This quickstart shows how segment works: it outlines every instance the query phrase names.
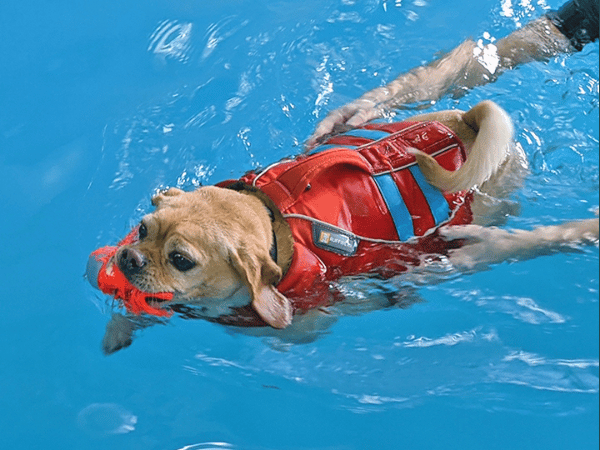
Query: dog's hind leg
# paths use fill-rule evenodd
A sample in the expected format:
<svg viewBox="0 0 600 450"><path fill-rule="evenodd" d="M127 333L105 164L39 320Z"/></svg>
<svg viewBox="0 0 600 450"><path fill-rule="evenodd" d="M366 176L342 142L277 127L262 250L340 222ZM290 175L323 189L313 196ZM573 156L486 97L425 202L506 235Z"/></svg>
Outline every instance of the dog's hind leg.
<svg viewBox="0 0 600 450"><path fill-rule="evenodd" d="M510 260L524 260L547 254L562 251L574 251L579 245L590 244L597 244L599 236L599 219L587 219L578 221L567 222L559 225L545 226L538 227L532 230L517 230L511 231L493 227L484 227L477 225L467 225L448 227L440 229L440 234L450 241L458 239L466 241L464 245L449 252L449 260L455 269L463 271L481 270L492 264Z"/></svg>

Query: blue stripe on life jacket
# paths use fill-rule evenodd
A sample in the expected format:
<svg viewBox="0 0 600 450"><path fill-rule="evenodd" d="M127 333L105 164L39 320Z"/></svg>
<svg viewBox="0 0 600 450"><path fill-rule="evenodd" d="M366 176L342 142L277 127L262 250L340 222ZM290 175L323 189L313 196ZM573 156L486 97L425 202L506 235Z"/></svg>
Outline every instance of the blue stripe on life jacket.
<svg viewBox="0 0 600 450"><path fill-rule="evenodd" d="M405 241L414 236L413 224L411 216L405 204L394 180L390 174L381 174L373 177L391 214L398 236L401 241Z"/></svg>
<svg viewBox="0 0 600 450"><path fill-rule="evenodd" d="M331 137L331 139L335 139L337 136L354 137L368 139L375 141L391 136L389 132L381 130L373 130L362 128L357 128L341 134ZM314 154L319 153L332 148L349 148L351 149L356 148L360 145L353 145L348 143L342 144L329 144L327 139L326 141L312 149L309 153Z"/></svg>
<svg viewBox="0 0 600 450"><path fill-rule="evenodd" d="M437 225L447 220L450 214L450 208L447 201L440 190L429 184L419 168L416 165L409 168L416 182L423 193L428 203L436 225Z"/></svg>
<svg viewBox="0 0 600 450"><path fill-rule="evenodd" d="M374 129L359 128L353 129L343 134L349 136L354 136L364 138L371 139L375 141L390 136L390 133L386 131Z"/></svg>

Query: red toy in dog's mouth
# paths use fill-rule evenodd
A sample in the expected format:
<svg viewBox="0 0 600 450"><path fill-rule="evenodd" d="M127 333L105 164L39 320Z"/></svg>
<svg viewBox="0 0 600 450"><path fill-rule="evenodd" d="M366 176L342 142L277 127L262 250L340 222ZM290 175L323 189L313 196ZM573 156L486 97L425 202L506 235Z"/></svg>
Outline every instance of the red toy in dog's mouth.
<svg viewBox="0 0 600 450"><path fill-rule="evenodd" d="M113 257L121 246L137 241L139 229L135 228L120 242L115 246L106 246L93 251L89 258L86 271L86 277L92 286L122 302L128 312L137 315L144 313L157 316L172 316L172 311L165 309L157 308L161 303L171 301L174 294L169 292L155 293L144 292L132 285L114 261Z"/></svg>

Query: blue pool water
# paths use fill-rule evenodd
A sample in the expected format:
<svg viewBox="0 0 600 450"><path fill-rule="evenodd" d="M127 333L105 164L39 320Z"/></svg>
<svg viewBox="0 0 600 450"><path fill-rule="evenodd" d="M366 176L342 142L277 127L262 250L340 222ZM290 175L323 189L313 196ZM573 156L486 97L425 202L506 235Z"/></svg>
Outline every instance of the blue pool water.
<svg viewBox="0 0 600 450"><path fill-rule="evenodd" d="M189 188L226 179L296 152L327 112L471 37L488 43L562 3L558 0L494 0L451 2L436 0L291 0L206 2L185 1L37 1L1 3L0 16L0 170L4 187L1 227L2 303L0 366L0 438L2 449L193 449L278 450L449 449L585 449L598 448L598 246L517 263L502 263L482 273L450 277L439 284L422 286L399 282L395 288L417 302L409 307L343 315L314 342L290 343L271 337L251 337L209 322L178 319L143 331L131 347L106 358L99 349L111 305L82 279L88 253L123 236L150 207L149 194L158 188L176 185ZM524 66L458 99L445 97L431 109L468 108L484 99L493 99L509 112L533 170L515 199L521 202L521 215L510 219L507 228L526 228L593 216L598 204L598 43L576 54ZM364 286L354 297L370 294Z"/></svg>

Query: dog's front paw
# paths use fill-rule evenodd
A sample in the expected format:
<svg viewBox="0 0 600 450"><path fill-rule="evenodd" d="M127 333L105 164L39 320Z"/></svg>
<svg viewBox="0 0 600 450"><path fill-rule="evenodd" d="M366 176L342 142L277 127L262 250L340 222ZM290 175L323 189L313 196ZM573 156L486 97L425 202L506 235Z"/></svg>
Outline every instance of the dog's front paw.
<svg viewBox="0 0 600 450"><path fill-rule="evenodd" d="M121 314L114 314L107 325L105 334L102 341L102 350L105 355L109 355L121 349L129 346L132 342L135 326L133 322Z"/></svg>

